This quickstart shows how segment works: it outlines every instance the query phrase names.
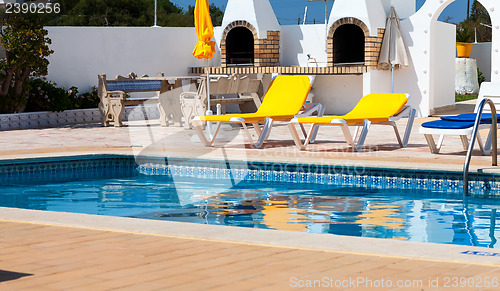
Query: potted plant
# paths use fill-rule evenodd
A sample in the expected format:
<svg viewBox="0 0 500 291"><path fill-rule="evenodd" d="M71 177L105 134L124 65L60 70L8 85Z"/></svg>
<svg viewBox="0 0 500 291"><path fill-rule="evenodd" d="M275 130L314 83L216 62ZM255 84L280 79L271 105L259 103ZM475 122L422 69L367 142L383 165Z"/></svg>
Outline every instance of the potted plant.
<svg viewBox="0 0 500 291"><path fill-rule="evenodd" d="M471 50L473 45L474 35L472 34L470 29L466 27L457 27L456 33L456 37L457 57L460 58L469 58L471 53Z"/></svg>

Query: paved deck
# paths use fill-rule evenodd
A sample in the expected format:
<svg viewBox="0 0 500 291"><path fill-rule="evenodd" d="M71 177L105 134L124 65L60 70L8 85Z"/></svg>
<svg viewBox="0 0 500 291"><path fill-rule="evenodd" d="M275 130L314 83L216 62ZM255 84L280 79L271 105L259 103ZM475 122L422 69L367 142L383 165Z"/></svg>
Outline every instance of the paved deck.
<svg viewBox="0 0 500 291"><path fill-rule="evenodd" d="M279 290L322 283L316 287L341 287L338 289L374 290L369 287L384 284L397 286L401 280L408 290L441 290L453 285L452 276L463 278L476 277L483 287L486 281L500 278L500 268L493 266L455 263L413 259L297 249L181 238L51 226L26 223L0 222L1 237L0 290L112 290L118 288L124 290L240 290ZM470 290L499 290L492 288L466 288ZM386 291L394 288L375 288Z"/></svg>
<svg viewBox="0 0 500 291"><path fill-rule="evenodd" d="M228 290L267 289L271 290L288 289L312 284L358 290L449 290L455 284L469 286L458 290L499 290L496 284L500 279L500 257L475 256L461 253L465 251L492 251L487 249L326 235L175 223L153 221L7 209L0 209L0 290L110 290L114 289L145 290L177 289L182 290L215 289ZM423 136L418 133L418 125L430 118L421 118L416 120L408 148L402 149L398 147L391 127L372 127L362 152L354 152L346 145L339 128L325 128L320 131L318 143L301 152L294 147L286 126L278 126L272 130L270 142L260 151L245 146L241 135L236 135L235 131L224 131L225 136L231 140L224 148L208 149L191 141L194 132L173 127L163 128L156 122L133 122L122 128L104 128L98 125L71 126L60 128L21 130L0 132L0 159L12 159L53 156L104 153L173 156L177 157L358 165L363 166L453 170L461 171L465 154L457 137L449 137L440 155L430 154ZM472 170L496 171L490 165L491 158L480 155L478 150L473 157ZM411 286L398 288L395 284L403 282ZM392 287L382 287L390 279ZM404 121L398 126L404 130Z"/></svg>

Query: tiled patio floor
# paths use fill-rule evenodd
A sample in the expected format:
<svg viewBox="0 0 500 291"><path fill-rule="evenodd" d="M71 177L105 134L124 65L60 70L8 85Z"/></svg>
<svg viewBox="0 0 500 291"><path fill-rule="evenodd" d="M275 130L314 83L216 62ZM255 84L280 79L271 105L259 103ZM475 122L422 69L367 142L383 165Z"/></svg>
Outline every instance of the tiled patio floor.
<svg viewBox="0 0 500 291"><path fill-rule="evenodd" d="M350 289L359 290L448 290L452 289L469 290L498 290L498 287L483 287L496 283L500 277L500 266L445 262L430 260L343 253L344 252L306 250L287 247L278 247L142 234L2 221L0 225L0 290L208 290L284 290L314 284L318 287L332 287L338 290ZM474 288L453 288L455 277ZM22 277L10 280L7 272L13 272ZM402 283L403 288L394 288ZM473 276L469 283L464 281Z"/></svg>

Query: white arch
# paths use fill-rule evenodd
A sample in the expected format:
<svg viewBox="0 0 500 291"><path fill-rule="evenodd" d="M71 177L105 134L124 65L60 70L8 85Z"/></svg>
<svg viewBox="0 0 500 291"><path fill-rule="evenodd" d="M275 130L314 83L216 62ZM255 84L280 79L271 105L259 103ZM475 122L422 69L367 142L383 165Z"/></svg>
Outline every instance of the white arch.
<svg viewBox="0 0 500 291"><path fill-rule="evenodd" d="M434 63L438 61L435 49L438 45L439 40L437 35L438 18L444 9L456 0L427 0L421 8L413 15L407 19L401 22L402 30L409 47L414 69L417 85L411 92L414 104L418 103L421 115L425 116L429 114L431 109L435 107L435 98L440 98L441 93L440 88L447 85L440 82L443 76L440 76L435 67ZM500 55L499 51L500 47L500 1L496 0L478 0L488 11L491 19L493 28L492 39L492 63L491 82L500 82Z"/></svg>

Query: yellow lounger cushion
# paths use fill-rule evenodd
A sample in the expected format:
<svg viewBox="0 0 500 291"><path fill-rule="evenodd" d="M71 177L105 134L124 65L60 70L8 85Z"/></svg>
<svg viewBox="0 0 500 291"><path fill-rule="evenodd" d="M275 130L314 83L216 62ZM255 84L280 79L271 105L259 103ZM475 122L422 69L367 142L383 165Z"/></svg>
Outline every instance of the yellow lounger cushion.
<svg viewBox="0 0 500 291"><path fill-rule="evenodd" d="M285 120L293 118L293 116L299 112L306 99L311 87L308 76L293 76L281 75L276 77L270 85L261 105L255 113L232 114L222 115L200 116L200 119L204 121L230 121L231 118L243 118L247 123L251 123L259 121L263 121L266 117L270 117L276 120Z"/></svg>
<svg viewBox="0 0 500 291"><path fill-rule="evenodd" d="M330 124L335 119L340 119L345 120L347 124L353 124L362 123L366 118L372 122L381 122L388 121L390 117L398 113L406 105L407 99L406 95L402 93L371 93L371 94L364 96L358 103L353 110L346 114L341 116L308 117L304 118L298 118L297 121L301 123Z"/></svg>

